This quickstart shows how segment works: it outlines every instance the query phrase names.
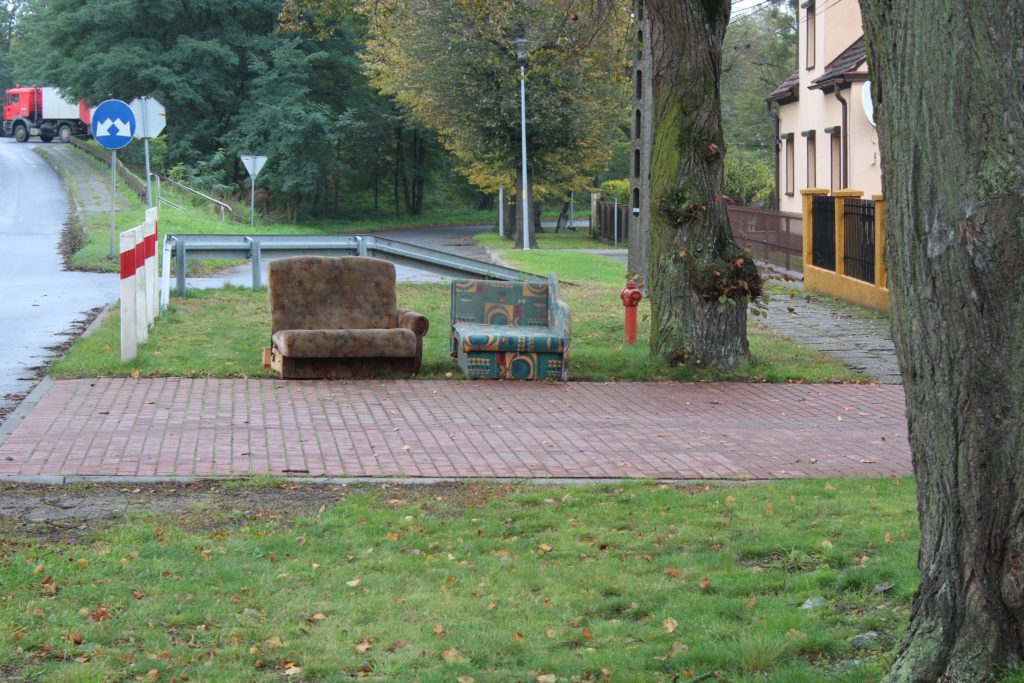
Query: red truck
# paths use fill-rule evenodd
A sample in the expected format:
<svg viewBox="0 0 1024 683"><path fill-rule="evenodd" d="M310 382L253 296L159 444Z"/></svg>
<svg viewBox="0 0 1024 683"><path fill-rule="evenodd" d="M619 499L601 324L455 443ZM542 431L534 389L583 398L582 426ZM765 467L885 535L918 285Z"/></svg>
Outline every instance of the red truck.
<svg viewBox="0 0 1024 683"><path fill-rule="evenodd" d="M4 100L3 121L3 136L13 136L19 142L27 142L30 136L37 135L42 142L49 142L58 137L63 142L68 142L71 137L88 134L91 113L87 103L83 100L76 103L65 100L57 88L32 86L28 87L19 86L6 91Z"/></svg>

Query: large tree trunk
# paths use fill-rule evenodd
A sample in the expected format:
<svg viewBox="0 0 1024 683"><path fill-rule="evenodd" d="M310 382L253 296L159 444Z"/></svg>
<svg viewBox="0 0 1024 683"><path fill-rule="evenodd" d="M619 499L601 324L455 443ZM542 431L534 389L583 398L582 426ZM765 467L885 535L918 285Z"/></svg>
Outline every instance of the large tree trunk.
<svg viewBox="0 0 1024 683"><path fill-rule="evenodd" d="M730 0L647 0L645 4L650 22L653 75L654 137L650 173L650 229L649 280L652 310L651 355L675 362L696 362L728 371L749 355L746 331L746 301L761 294L760 278L752 258L740 250L732 238L723 197L723 162L724 150L719 93L722 46L730 11Z"/></svg>
<svg viewBox="0 0 1024 683"><path fill-rule="evenodd" d="M893 313L893 332L904 381L921 527L920 587L913 604L909 632L888 679L893 682L984 681L1021 664L1024 651L1024 426L1024 73L1024 4L941 0L861 0L867 34L887 208L887 257Z"/></svg>

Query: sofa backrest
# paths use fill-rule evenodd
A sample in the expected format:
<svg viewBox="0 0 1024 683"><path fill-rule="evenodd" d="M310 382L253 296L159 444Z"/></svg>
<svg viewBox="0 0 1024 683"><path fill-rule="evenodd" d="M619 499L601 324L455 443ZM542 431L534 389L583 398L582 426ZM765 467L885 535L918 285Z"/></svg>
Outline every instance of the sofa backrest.
<svg viewBox="0 0 1024 683"><path fill-rule="evenodd" d="M301 256L271 261L269 265L269 295L273 332L292 329L384 329L397 327L397 312L395 286L395 266L389 262L374 258L350 256L342 257Z"/></svg>
<svg viewBox="0 0 1024 683"><path fill-rule="evenodd" d="M549 286L545 284L480 280L452 280L452 323L467 322L497 325L530 326L547 327L549 323Z"/></svg>

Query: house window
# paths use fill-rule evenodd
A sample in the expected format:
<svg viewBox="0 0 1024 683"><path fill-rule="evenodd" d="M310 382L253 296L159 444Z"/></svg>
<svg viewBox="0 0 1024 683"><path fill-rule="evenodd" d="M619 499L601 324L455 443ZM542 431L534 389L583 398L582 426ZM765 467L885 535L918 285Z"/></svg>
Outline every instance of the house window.
<svg viewBox="0 0 1024 683"><path fill-rule="evenodd" d="M816 186L816 153L815 130L809 130L800 133L806 140L806 188L812 188Z"/></svg>
<svg viewBox="0 0 1024 683"><path fill-rule="evenodd" d="M842 189L842 162L841 129L838 125L830 128L826 128L825 131L830 134L830 163L831 173L830 186L833 191Z"/></svg>
<svg viewBox="0 0 1024 683"><path fill-rule="evenodd" d="M814 0L810 0L802 5L806 9L804 26L805 38L805 65L808 70L813 69L815 65L816 17L816 10Z"/></svg>
<svg viewBox="0 0 1024 683"><path fill-rule="evenodd" d="M791 133L782 136L785 144L785 194L788 196L794 196L795 192L795 160L794 135Z"/></svg>

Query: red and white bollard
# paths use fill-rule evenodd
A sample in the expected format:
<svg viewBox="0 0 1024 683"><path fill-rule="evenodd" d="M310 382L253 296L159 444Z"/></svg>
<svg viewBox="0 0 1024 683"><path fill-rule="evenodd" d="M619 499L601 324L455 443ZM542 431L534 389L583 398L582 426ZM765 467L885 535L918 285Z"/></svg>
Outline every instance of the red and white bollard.
<svg viewBox="0 0 1024 683"><path fill-rule="evenodd" d="M136 247L133 230L121 232L119 245L120 257L120 315L121 361L126 362L136 357L138 345L136 290Z"/></svg>
<svg viewBox="0 0 1024 683"><path fill-rule="evenodd" d="M146 253L147 283L147 301L148 323L152 325L159 312L159 296L157 268L158 223L158 209L154 207L146 210L144 228L146 233L147 247Z"/></svg>
<svg viewBox="0 0 1024 683"><path fill-rule="evenodd" d="M642 299L642 293L637 287L635 281L629 279L625 288L619 293L625 308L625 344L635 344L637 340L637 311L639 304Z"/></svg>

